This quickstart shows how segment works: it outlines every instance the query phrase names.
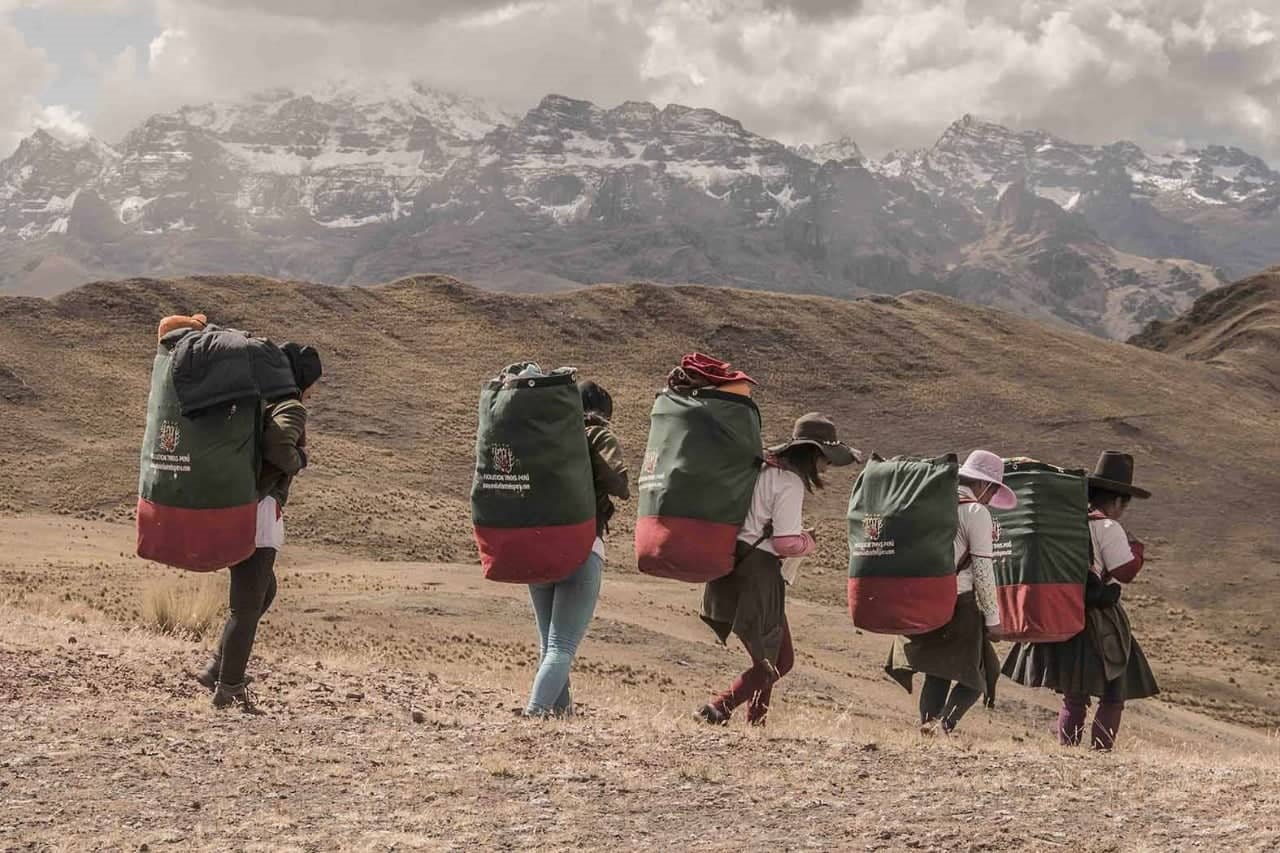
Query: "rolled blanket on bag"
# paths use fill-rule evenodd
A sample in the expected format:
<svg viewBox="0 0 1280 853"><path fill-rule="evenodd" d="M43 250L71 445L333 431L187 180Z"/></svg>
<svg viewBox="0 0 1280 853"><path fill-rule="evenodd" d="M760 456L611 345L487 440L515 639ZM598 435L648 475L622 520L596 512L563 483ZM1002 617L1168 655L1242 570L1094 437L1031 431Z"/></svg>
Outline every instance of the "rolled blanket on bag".
<svg viewBox="0 0 1280 853"><path fill-rule="evenodd" d="M875 633L902 635L923 634L947 624L954 614L957 596L955 541L958 524L958 461L954 455L935 459L899 458L869 461L855 483L847 514L849 551L848 602L850 616L857 627Z"/></svg>
<svg viewBox="0 0 1280 853"><path fill-rule="evenodd" d="M708 386L686 389L669 387L657 395L651 414L650 433L640 477L635 543L638 568L645 574L696 583L709 582L732 572L736 539L749 510L763 455L760 412L750 397Z"/></svg>
<svg viewBox="0 0 1280 853"><path fill-rule="evenodd" d="M1090 563L1090 543L1087 477L1084 470L1067 470L1028 459L1006 460L1004 481L1018 496L1018 506L1011 511L991 510L996 525L994 565L1004 638L1024 642L1050 643L1066 640L1080 633L1085 627L1084 591Z"/></svg>
<svg viewBox="0 0 1280 853"><path fill-rule="evenodd" d="M513 365L483 386L480 399L476 449L476 466L471 497L474 531L486 579L514 583L549 583L564 580L587 560L596 536L596 500L581 397L576 384L576 371L566 367L546 375L533 363Z"/></svg>

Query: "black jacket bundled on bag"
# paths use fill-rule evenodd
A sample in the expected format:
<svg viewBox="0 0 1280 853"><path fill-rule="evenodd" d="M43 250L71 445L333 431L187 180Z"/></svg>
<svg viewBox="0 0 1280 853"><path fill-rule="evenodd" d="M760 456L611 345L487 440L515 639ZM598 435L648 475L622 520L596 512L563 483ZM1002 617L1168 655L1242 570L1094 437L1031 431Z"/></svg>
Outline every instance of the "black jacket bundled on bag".
<svg viewBox="0 0 1280 853"><path fill-rule="evenodd" d="M250 398L272 401L299 394L290 360L279 347L267 339L253 337L247 332L210 325L203 330L182 329L165 336L162 342L172 347L173 361L172 376L182 415L188 417L217 405Z"/></svg>

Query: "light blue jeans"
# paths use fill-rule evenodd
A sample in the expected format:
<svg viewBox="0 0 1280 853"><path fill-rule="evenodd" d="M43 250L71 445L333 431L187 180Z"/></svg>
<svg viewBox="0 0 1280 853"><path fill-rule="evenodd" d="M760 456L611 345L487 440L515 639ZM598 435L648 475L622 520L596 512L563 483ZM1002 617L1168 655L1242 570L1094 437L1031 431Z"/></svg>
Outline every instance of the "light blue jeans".
<svg viewBox="0 0 1280 853"><path fill-rule="evenodd" d="M572 713L569 678L571 668L578 646L586 633L595 609L602 583L603 559L593 552L584 564L565 580L557 583L531 584L529 588L540 640L540 662L525 713L529 715L555 715Z"/></svg>

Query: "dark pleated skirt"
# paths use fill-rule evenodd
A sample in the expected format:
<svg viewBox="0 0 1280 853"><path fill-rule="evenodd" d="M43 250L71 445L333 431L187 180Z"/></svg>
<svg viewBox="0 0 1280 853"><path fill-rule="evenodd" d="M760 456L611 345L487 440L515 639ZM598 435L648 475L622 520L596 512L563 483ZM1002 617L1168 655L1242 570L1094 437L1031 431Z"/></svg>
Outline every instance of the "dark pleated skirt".
<svg viewBox="0 0 1280 853"><path fill-rule="evenodd" d="M781 573L781 559L768 552L739 541L735 558L738 562L731 573L705 585L700 616L723 644L731 634L737 635L746 647L753 660L777 661L786 623L785 608L785 582Z"/></svg>
<svg viewBox="0 0 1280 853"><path fill-rule="evenodd" d="M986 639L983 618L972 591L958 595L954 615L947 625L924 634L895 638L885 669L886 673L911 693L913 674L919 673L941 677L983 692L989 705L994 702L995 684L999 676L999 661L993 645Z"/></svg>
<svg viewBox="0 0 1280 853"><path fill-rule="evenodd" d="M1088 620L1085 631L1068 640L1052 644L1022 643L1015 644L1005 659L1002 670L1005 675L1024 686L1049 688L1059 693L1102 697L1108 683L1104 661L1099 651L1092 620ZM1120 679L1125 701L1152 697L1159 693L1159 687L1142 648L1129 632L1129 656Z"/></svg>

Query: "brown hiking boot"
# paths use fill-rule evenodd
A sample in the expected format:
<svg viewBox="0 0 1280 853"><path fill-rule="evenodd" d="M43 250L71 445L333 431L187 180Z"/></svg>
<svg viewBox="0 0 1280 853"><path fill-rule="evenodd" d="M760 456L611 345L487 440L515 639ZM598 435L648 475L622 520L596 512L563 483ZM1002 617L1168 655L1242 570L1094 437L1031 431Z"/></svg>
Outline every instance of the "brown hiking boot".
<svg viewBox="0 0 1280 853"><path fill-rule="evenodd" d="M213 708L222 709L238 706L242 713L253 715L261 715L265 713L257 707L246 682L234 685L217 682L212 699Z"/></svg>

